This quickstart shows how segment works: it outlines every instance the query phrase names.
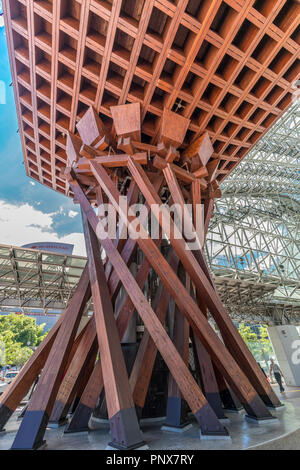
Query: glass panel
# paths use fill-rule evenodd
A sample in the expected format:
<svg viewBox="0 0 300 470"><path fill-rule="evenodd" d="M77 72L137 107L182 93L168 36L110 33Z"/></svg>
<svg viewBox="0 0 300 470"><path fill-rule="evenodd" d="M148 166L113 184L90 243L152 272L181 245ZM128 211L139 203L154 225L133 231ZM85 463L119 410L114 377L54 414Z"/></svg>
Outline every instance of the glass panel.
<svg viewBox="0 0 300 470"><path fill-rule="evenodd" d="M66 275L71 276L76 276L80 277L82 273L83 270L82 269L68 268L66 270Z"/></svg>
<svg viewBox="0 0 300 470"><path fill-rule="evenodd" d="M27 261L17 261L16 264L17 268L27 268L29 270L38 270L37 265L36 263Z"/></svg>
<svg viewBox="0 0 300 470"><path fill-rule="evenodd" d="M64 262L65 256L61 255L62 256L58 255L48 254L43 253L42 256L42 262L51 263L58 265L62 265Z"/></svg>
<svg viewBox="0 0 300 470"><path fill-rule="evenodd" d="M14 249L14 254L15 258L27 259L36 260L38 255L36 252L30 250Z"/></svg>
<svg viewBox="0 0 300 470"><path fill-rule="evenodd" d="M66 266L70 266L78 268L80 267L84 268L86 264L86 258L82 258L68 257L66 264Z"/></svg>
<svg viewBox="0 0 300 470"><path fill-rule="evenodd" d="M0 247L0 257L5 256L3 257L8 257L10 254L10 250L6 247Z"/></svg>

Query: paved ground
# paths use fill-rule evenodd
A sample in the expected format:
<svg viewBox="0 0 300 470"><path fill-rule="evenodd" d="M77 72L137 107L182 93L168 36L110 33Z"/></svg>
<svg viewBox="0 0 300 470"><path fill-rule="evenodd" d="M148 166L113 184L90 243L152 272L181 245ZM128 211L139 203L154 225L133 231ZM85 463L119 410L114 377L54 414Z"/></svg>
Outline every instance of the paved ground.
<svg viewBox="0 0 300 470"><path fill-rule="evenodd" d="M246 421L243 414L226 414L230 421L226 426L231 436L231 440L214 440L208 441L199 439L199 429L196 423L193 423L193 428L183 434L172 433L159 430L161 425L141 426L145 440L150 449L154 450L175 449L189 450L202 449L220 449L224 450L245 449L279 437L300 428L300 387L286 387L286 393L280 397L285 406L271 413L279 419L259 425ZM65 450L70 449L87 450L104 450L110 439L108 427L102 425L102 429L94 430L88 433L63 435L63 428L57 429L47 429L45 437L47 442L47 449ZM12 443L20 422L16 420L19 409L7 424L5 434L0 435L0 450L9 449ZM278 393L278 387L274 385L274 390ZM300 442L298 448L300 449Z"/></svg>

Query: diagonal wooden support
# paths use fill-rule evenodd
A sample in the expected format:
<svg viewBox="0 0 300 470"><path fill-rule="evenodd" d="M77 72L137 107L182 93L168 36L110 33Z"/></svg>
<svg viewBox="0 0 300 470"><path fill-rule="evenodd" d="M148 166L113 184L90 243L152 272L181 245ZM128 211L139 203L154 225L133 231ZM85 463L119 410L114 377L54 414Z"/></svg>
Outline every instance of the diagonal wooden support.
<svg viewBox="0 0 300 470"><path fill-rule="evenodd" d="M134 309L134 307L129 297L127 297L118 316L117 324L120 335L120 339L122 339L127 327ZM121 255L127 264L130 262L136 248L136 241L131 239L127 240L120 240L118 237L115 241L115 245L118 250L121 250ZM106 278L109 279L109 289L113 300L115 298L121 285L120 281L116 273L113 273L111 264L108 260L105 270ZM74 422L68 427L71 433L71 427L75 431L77 427L81 430L87 428L88 422L88 414L85 407L85 412L82 419L79 419L79 412L74 415ZM151 267L147 260L144 260L141 271L137 279L140 287L143 287ZM138 193L136 184L132 182L128 191L127 198L128 204L136 202ZM63 391L64 398L58 396L56 400L61 402L55 404L56 411L56 415L50 418L58 420L59 409L62 410L64 400L69 400ZM73 374L66 377L68 384L68 388L70 392L78 376ZM93 392L89 393L89 403L91 402L91 393L95 393L94 400L95 406L100 393L94 385L94 381L90 381L93 387ZM160 175L155 178L154 186L158 191L163 181L162 176ZM98 195L98 204L101 204L102 198L101 189L99 186L96 192ZM118 232L122 229L124 222L120 219L120 228ZM96 338L96 333L94 330L94 335ZM63 419L63 416L59 417ZM79 368L77 372L79 373ZM111 271L112 273L110 278Z"/></svg>
<svg viewBox="0 0 300 470"><path fill-rule="evenodd" d="M15 379L10 385L0 398L0 432L21 401L26 395L34 382L39 375L46 362L48 356L50 352L58 332L61 325L65 320L68 311L74 308L75 302L77 302L76 297L73 296L67 308L39 346L30 358L22 368ZM90 292L89 287L89 281L87 278L87 284L85 288ZM77 287L75 292L77 292L79 287Z"/></svg>
<svg viewBox="0 0 300 470"><path fill-rule="evenodd" d="M78 346L77 350L61 384L52 411L50 418L50 422L59 422L64 420L71 405L75 394L76 388L78 386L82 369L87 367L87 358L89 358L90 353L96 344L97 345L95 329L95 320L93 316L90 320Z"/></svg>
<svg viewBox="0 0 300 470"><path fill-rule="evenodd" d="M99 356L98 342L97 341L91 350L86 360L86 367L85 364L80 374L78 386L75 390L74 398L71 406L69 410L69 413L73 414L79 402L95 366L97 357Z"/></svg>
<svg viewBox="0 0 300 470"><path fill-rule="evenodd" d="M228 349L242 369L246 371L248 377L246 380L251 383L253 387L267 405L280 406L280 402L260 368L235 327L222 303L207 274L208 270L205 273L202 267L205 262L201 250L196 250L195 254L189 249L182 235L170 218L167 210L161 205L161 201L144 171L141 167L131 160L128 166L132 175L146 199L149 205L156 206L154 214L163 228L167 224L171 226L170 235L170 241L178 256L185 267L197 289L203 298L205 298L206 304L219 327L226 343ZM164 172L174 202L182 203L184 200L179 185L170 165L168 164Z"/></svg>
<svg viewBox="0 0 300 470"><path fill-rule="evenodd" d="M163 327L138 286L133 276L109 238L100 239L101 244L115 269L134 305L161 354L180 388L181 392L186 400L199 423L201 428L201 433L209 435L227 436L227 432L217 419L202 393ZM71 187L85 214L94 232L96 233L98 223L103 224L99 221L77 181L72 181Z"/></svg>
<svg viewBox="0 0 300 470"><path fill-rule="evenodd" d="M64 432L67 433L73 433L87 431L89 430L88 425L91 415L97 404L99 397L104 385L102 372L101 361L99 357L92 372L81 396L80 400L68 425Z"/></svg>
<svg viewBox="0 0 300 470"><path fill-rule="evenodd" d="M167 412L165 425L169 428L183 428L188 424L187 417L187 411L177 384L172 375L169 373L168 390ZM186 365L188 366L189 362L189 324L187 320L180 311L177 305L175 304L173 334L173 342ZM190 290L190 281L186 273L181 264L179 264L178 271L178 276L182 283L186 286L187 290Z"/></svg>
<svg viewBox="0 0 300 470"><path fill-rule="evenodd" d="M99 371L99 364L97 363L87 384L82 395L81 399L68 427L67 432L77 432L85 430L88 430L88 424L91 414L96 406L99 397L103 387L103 382L102 375ZM119 334L121 341L125 333L135 308L129 296L127 296L121 308L116 321ZM140 288L143 287L149 274L152 265L145 259L144 259L136 277L136 281ZM159 247L161 240L156 241ZM145 392L147 393L148 386ZM135 397L133 394L135 403Z"/></svg>
<svg viewBox="0 0 300 470"><path fill-rule="evenodd" d="M128 238L121 252L121 256L127 265L130 265L137 247L137 240L132 239ZM116 296L119 291L121 284L120 280L116 272L112 271L111 275L109 279L109 288L110 292L113 292L112 301L115 301ZM157 175L153 184L156 191L160 191L159 190L164 180L163 175ZM144 223L145 221L141 215L141 223Z"/></svg>
<svg viewBox="0 0 300 470"><path fill-rule="evenodd" d="M126 243L126 237L122 238L122 233L125 225L123 221L121 220L120 219L115 241L115 245L120 253L123 249ZM137 202L138 198L139 191L137 186L133 180L132 179L127 195L127 200L128 206ZM109 279L112 269L111 262L110 264L109 260L105 266L105 272L107 279ZM101 188L99 187L97 188L96 189L96 194L100 192Z"/></svg>
<svg viewBox="0 0 300 470"><path fill-rule="evenodd" d="M191 325L204 344L208 351L224 374L240 398L249 415L262 419L272 419L271 414L264 405L245 375L232 357L202 314L200 310L181 283L175 273L171 269L144 228L139 226L140 236L137 242L159 276L170 292L181 311L186 315ZM97 180L122 218L127 219L127 214L124 214L118 203L119 199L119 193L102 166L91 162L91 168ZM180 249L183 243L183 252L179 249L175 249L187 271L192 274L195 279L197 284L202 286L202 277L205 285L209 284L197 261L192 258L192 269L186 261L186 254L192 255L190 251L185 251L186 246L185 241L179 238L174 241L180 242ZM130 168L139 187L143 189L148 199L149 193L154 195L157 202L156 194L150 182L145 174L140 175L140 168L135 171L136 167L134 164L134 168ZM135 229L131 224L132 219L129 215L128 220L129 232L135 233ZM199 275L202 271L201 284L194 271ZM152 198L149 198L147 203L152 204ZM148 184L151 188L150 193L148 190ZM159 211L160 213L164 210L160 207ZM171 236L170 240L173 244L173 238ZM144 179L146 179L146 189L145 186ZM173 245L177 248L177 243Z"/></svg>
<svg viewBox="0 0 300 470"><path fill-rule="evenodd" d="M90 296L90 291L88 277L88 270L86 266L73 297L72 307L67 310L66 314L57 334L52 347L29 405L13 443L12 449L36 449L42 444L44 435L49 418L61 381L75 337L83 311Z"/></svg>
<svg viewBox="0 0 300 470"><path fill-rule="evenodd" d="M154 365L157 353L157 347L146 329L143 335L131 373L130 378L130 384L133 391L133 398L136 405L140 410L144 407ZM153 308L158 318L162 324L164 324L170 299L170 295L167 289L166 289L161 282L157 290L153 303ZM178 259L173 250L168 256L168 260L172 269L177 270L178 263Z"/></svg>
<svg viewBox="0 0 300 470"><path fill-rule="evenodd" d="M225 345L246 373L253 386L267 406L276 407L281 406L281 404L269 383L246 345L240 336L227 313L227 320L228 324L231 328L231 332L236 340L240 348L239 354L237 348L231 337L222 325L217 322L217 315L213 316L220 329ZM184 201L176 176L169 165L164 172L166 178L170 183L169 187L175 201L183 207ZM194 255L216 294L218 296L215 286L205 260L200 245L199 249L194 251ZM214 200L209 198L205 200L204 217L204 240L206 239L209 223L213 213ZM206 310L204 299L206 299L197 288L196 291L198 304L202 311ZM233 402L239 401L234 397ZM232 394L233 392L229 390L228 393Z"/></svg>
<svg viewBox="0 0 300 470"><path fill-rule="evenodd" d="M117 448L123 449L136 448L141 446L143 442L134 406L124 359L109 292L106 281L104 268L102 260L98 240L90 225L84 212L82 212L83 225L87 252L91 287L95 313L95 321L102 368L108 413L111 431L112 442L111 445Z"/></svg>
<svg viewBox="0 0 300 470"><path fill-rule="evenodd" d="M201 378L202 388L205 395L208 401L219 419L224 419L225 417L224 412L222 406L218 385L216 380L215 373L211 359L205 348L198 337L192 333L192 337L194 350L195 354L198 364Z"/></svg>

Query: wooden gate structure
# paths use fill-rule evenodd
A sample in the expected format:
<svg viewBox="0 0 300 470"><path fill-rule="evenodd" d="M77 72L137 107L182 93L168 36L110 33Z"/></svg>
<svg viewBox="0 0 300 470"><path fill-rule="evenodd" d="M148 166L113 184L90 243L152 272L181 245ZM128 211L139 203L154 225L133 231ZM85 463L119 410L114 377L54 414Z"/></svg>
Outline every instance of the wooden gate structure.
<svg viewBox="0 0 300 470"><path fill-rule="evenodd" d="M169 383L168 408L168 423L181 426L181 396L185 399L200 426L201 435L213 437L227 436L227 431L217 417L222 413L218 388L213 365L236 395L250 417L259 420L273 418L267 406L280 406L279 400L225 310L216 291L202 253L202 245L195 227L198 206L205 206L203 230L207 230L209 219L212 215L213 201L221 193L215 180L217 161L209 162L213 151L209 136L205 133L182 152L176 149L182 144L189 120L164 109L159 145L154 146L140 141L140 103L131 103L112 108L114 129L109 133L92 106L77 124L79 137L69 133L67 139L68 165L64 173L81 208L88 261L75 293L65 313L18 376L17 380L1 400L2 422L8 418L39 373L40 377L13 444L13 449L40 447L49 420L59 420L66 414L79 387L83 392L67 431L87 429L87 422L104 387L112 439L111 445L117 448L135 448L143 445L135 405L143 408L157 349L162 356L169 369L172 379ZM120 343L135 309L138 313L146 329L129 379ZM181 211L183 221L193 227L193 249L189 248L187 236L172 216L160 197L162 188ZM206 372L202 373L203 388L199 387L188 368L189 332L191 328L199 361ZM169 256L165 259L160 250L161 239L152 239L148 229L148 218L155 217L164 234L168 226ZM150 303L142 291L151 268L155 271L161 284L160 297ZM109 202L118 215L117 237L110 239L103 209L105 202ZM165 315L170 295L176 303L176 311L173 342L164 328ZM84 308L92 294L95 312L76 339L76 334ZM135 278L130 270L130 264L136 249L140 249L145 257ZM125 289L127 297L115 319L114 303L121 284ZM131 206L139 200L152 210L136 216ZM223 342L207 320L207 309L212 316L222 336ZM193 213L184 210L187 203L192 205ZM127 199L128 211L122 202L121 195ZM99 211L98 217L92 205L95 201ZM124 229L128 230L129 238L122 236ZM85 372L88 367L90 371L89 377ZM95 363L98 347L99 355Z"/></svg>
<svg viewBox="0 0 300 470"><path fill-rule="evenodd" d="M100 395L104 391L111 433L111 447L123 449L139 448L144 444L139 424L139 412L144 406L156 355L158 350L170 372L167 413L167 426L182 426L185 422L182 404L183 398L199 424L201 438L228 438L228 433L221 421L224 416L223 407L236 407L237 398L252 420L268 420L273 418L269 408L282 405L237 331L218 296L202 251L203 241L196 234L198 206L204 207L203 233L205 238L215 199L221 195L219 184L290 104L294 81L299 73L299 2L278 0L253 1L215 0L142 1L62 0L53 1L4 0L4 14L26 170L30 177L73 198L81 209L88 261L74 295L62 316L0 399L0 430L5 424L39 375L39 379L11 448L34 449L41 447L48 423L64 420L75 398L77 405L65 432L88 430L88 422ZM121 341L135 310L146 327L132 369L128 375L121 347ZM138 202L143 203L157 222L159 236L154 239L148 231L150 213L142 211L139 217L126 209ZM104 235L107 220L102 209L107 202L115 209L117 224L117 236ZM191 241L179 228L174 215L167 209L173 204L185 214L184 221L194 234ZM201 375L200 386L188 368L188 342L192 342ZM146 298L143 291L150 272L156 272L159 285L153 298ZM173 335L169 336L165 327L167 308L171 297L175 303ZM78 333L83 311L92 296L95 313ZM134 276L130 268L137 251L144 256ZM116 313L116 298L122 285L126 293L120 309ZM162 255L162 236L167 228L168 255ZM188 203L193 211L183 211ZM213 320L220 334L210 325Z"/></svg>

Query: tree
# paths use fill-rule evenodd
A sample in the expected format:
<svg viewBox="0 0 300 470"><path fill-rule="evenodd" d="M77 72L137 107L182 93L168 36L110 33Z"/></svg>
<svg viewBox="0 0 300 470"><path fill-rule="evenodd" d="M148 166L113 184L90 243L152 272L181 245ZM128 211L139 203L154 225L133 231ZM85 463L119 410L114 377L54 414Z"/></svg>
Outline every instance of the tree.
<svg viewBox="0 0 300 470"><path fill-rule="evenodd" d="M45 336L44 329L45 324L39 325L36 324L36 320L24 315L11 314L6 316L0 316L0 365L11 365L22 366L31 356L35 347L38 346Z"/></svg>
<svg viewBox="0 0 300 470"><path fill-rule="evenodd" d="M242 322L239 326L239 332L251 352L257 361L264 360L268 369L268 360L270 356L274 354L272 346L268 336L267 327L263 325L259 327L259 335L257 335L253 329L248 324L247 326Z"/></svg>
<svg viewBox="0 0 300 470"><path fill-rule="evenodd" d="M45 323L41 325L37 325L35 319L28 317L23 314L8 314L10 315L0 316L0 335L4 332L9 331L13 333L14 337L14 341L20 343L24 347L29 345L32 347L38 346L45 336L44 329Z"/></svg>

